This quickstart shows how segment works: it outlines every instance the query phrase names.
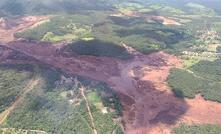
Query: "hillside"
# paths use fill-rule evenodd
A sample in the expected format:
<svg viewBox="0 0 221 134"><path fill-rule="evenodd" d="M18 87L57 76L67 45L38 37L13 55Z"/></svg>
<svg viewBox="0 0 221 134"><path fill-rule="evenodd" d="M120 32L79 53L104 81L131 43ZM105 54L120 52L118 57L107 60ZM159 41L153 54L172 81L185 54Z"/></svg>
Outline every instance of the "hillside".
<svg viewBox="0 0 221 134"><path fill-rule="evenodd" d="M221 127L221 66L221 9L219 0L171 0L75 0L47 0L43 1L35 0L1 0L0 6L0 133L7 134L84 134L219 134Z"/></svg>

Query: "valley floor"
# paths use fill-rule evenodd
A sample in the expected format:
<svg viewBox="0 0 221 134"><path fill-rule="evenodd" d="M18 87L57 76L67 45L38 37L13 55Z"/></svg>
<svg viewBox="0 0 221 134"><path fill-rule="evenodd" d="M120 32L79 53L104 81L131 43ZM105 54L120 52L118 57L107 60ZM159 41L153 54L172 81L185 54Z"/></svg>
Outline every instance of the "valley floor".
<svg viewBox="0 0 221 134"><path fill-rule="evenodd" d="M0 40L2 43L0 47L4 49L0 58L2 63L29 63L34 62L47 65L59 69L68 74L73 75L78 75L90 78L91 79L105 82L116 92L120 98L123 109L123 126L124 124L126 134L169 134L173 128L178 126L180 123L195 124L221 124L221 104L214 102L205 100L199 95L192 99L179 98L175 97L169 86L167 85L166 80L169 74L170 69L175 67L179 69L183 67L180 60L175 56L162 52L157 52L147 55L142 54L131 48L130 47L131 53L135 58L127 60L122 60L114 58L89 56L82 56L68 57L63 54L60 48L58 48L52 44L48 44L23 41L16 41L10 38L10 42L5 40ZM4 120L16 104L20 102L25 94L38 83L38 80L32 80L23 94L6 112L6 114L3 112L0 116L0 122L4 121ZM24 59L20 58L11 58L11 55L16 53L21 56L25 56L35 60ZM22 26L26 29L31 24L25 23L28 26ZM4 31L0 30L0 35L5 34ZM11 30L10 36L15 30ZM82 88L82 95L84 95L84 91ZM93 118L91 115L91 120L93 123ZM94 127L94 133L97 133ZM88 110L90 113L90 108Z"/></svg>

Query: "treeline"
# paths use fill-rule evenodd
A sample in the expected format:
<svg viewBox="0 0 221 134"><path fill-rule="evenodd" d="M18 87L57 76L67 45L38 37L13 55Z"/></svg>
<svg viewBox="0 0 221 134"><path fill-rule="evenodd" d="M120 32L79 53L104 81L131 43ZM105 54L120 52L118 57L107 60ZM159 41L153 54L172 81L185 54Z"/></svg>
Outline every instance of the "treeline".
<svg viewBox="0 0 221 134"><path fill-rule="evenodd" d="M67 40L75 43L80 39L90 40L93 39L101 40L105 42L111 42L109 43L120 45L122 42L143 53L148 54L156 51L168 49L172 52L182 51L183 49L188 48L193 45L194 38L192 34L181 28L164 26L164 25L156 23L147 23L145 19L141 17L133 18L135 17L118 17L114 16L110 17L110 12L104 12L94 11L92 12L82 12L73 15L59 16L52 18L50 22L47 22L33 29L30 29L24 32L15 34L16 37L31 40L59 41Z"/></svg>
<svg viewBox="0 0 221 134"><path fill-rule="evenodd" d="M170 74L168 78L168 82L175 94L180 97L185 97L194 98L196 94L201 94L205 99L215 101L221 102L221 82L220 84L221 77L221 73L220 75L221 67L220 69L221 64L221 60L217 60L213 61L201 61L191 67L190 71L188 71L181 69L172 69Z"/></svg>
<svg viewBox="0 0 221 134"><path fill-rule="evenodd" d="M221 131L221 126L217 125L211 125L207 124L201 125L193 125L191 126L183 124L173 130L172 133L173 134L219 134Z"/></svg>
<svg viewBox="0 0 221 134"><path fill-rule="evenodd" d="M146 18L139 17L133 18L135 17L121 17L111 16L113 17L108 17L106 22L102 23L99 23L99 25L95 25L93 29L93 33L92 33L96 39L101 39L109 42L113 42L119 45L121 41L128 45L143 53L147 54L152 52L161 50L165 49L169 49L174 52L180 50L184 48L187 48L192 45L188 45L192 43L193 38L192 34L181 28L177 27L171 27L165 26L161 24L155 23L147 23L145 19ZM186 46L187 42L191 42L187 44Z"/></svg>
<svg viewBox="0 0 221 134"><path fill-rule="evenodd" d="M8 117L1 127L4 128L12 128L30 130L41 130L45 131L50 134L93 134L92 126L85 102L80 93L79 87L75 85L74 81L70 82L71 78L65 74L61 72L51 68L44 66L38 66L35 70L39 78L40 76L41 81L24 99L23 103L16 107L14 111ZM114 122L112 118L119 118L121 111L121 106L117 96L105 84L100 83L94 85L92 81L78 76L78 80L85 86L88 91L92 90L98 92L98 94L102 94L102 101L104 101L105 106L110 107L116 109L116 114L112 113L104 114L102 113L92 106L91 107L94 117L96 117L95 123L98 128L98 134L112 134L116 130L117 134L122 134L118 123ZM72 99L78 102L71 104L70 102ZM108 99L107 97L111 97L113 100ZM105 96L106 92L109 96Z"/></svg>
<svg viewBox="0 0 221 134"><path fill-rule="evenodd" d="M72 51L74 53L81 55L85 55L102 56L113 57L122 59L126 59L131 58L131 55L128 53L126 49L121 46L117 45L113 43L103 41L99 40L92 40L88 41L80 40L78 41L70 44L65 48L67 52L68 51Z"/></svg>
<svg viewBox="0 0 221 134"><path fill-rule="evenodd" d="M33 75L31 71L32 69L32 67L27 65L22 65L4 64L0 64L0 112L2 112L13 103L16 99L22 92L28 82Z"/></svg>
<svg viewBox="0 0 221 134"><path fill-rule="evenodd" d="M77 38L79 38L90 37L90 33L91 31L90 26L84 25L77 23L73 23L72 19L68 17L55 17L49 20L51 21L47 22L46 22L32 29L29 29L25 31L21 32L15 34L15 37L20 38L24 38L28 40L47 41L53 40L53 38L60 37L61 39L62 42L64 40L62 39L63 37L65 41L65 36L68 35L73 36L73 40L75 36ZM50 32L52 36L50 37L45 35L49 35Z"/></svg>

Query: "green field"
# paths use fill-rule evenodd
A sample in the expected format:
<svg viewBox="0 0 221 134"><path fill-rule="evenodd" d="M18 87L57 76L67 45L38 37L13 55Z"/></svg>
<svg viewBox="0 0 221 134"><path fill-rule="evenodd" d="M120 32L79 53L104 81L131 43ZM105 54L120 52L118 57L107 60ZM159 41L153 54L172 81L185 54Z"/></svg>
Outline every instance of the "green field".
<svg viewBox="0 0 221 134"><path fill-rule="evenodd" d="M91 30L92 30L90 26L77 23L74 23L72 19L67 17L54 17L48 22L46 22L32 29L29 29L23 32L19 33L18 32L15 36L18 38L24 38L30 40L35 40L51 42L70 41L77 40L75 39L87 38L91 37Z"/></svg>
<svg viewBox="0 0 221 134"><path fill-rule="evenodd" d="M66 41L75 43L79 40L101 40L105 42L109 42L120 46L122 42L136 49L137 50L146 54L157 51L162 50L166 50L168 49L174 53L188 47L193 42L194 38L189 31L181 27L164 26L164 25L154 22L147 22L144 17L133 17L115 16L111 16L112 12L101 12L93 11L89 13L87 12L80 12L79 14L67 15L60 15L51 18L49 22L46 22L32 29L19 33L15 35L18 38L23 38L28 40L32 40L53 42L57 42Z"/></svg>

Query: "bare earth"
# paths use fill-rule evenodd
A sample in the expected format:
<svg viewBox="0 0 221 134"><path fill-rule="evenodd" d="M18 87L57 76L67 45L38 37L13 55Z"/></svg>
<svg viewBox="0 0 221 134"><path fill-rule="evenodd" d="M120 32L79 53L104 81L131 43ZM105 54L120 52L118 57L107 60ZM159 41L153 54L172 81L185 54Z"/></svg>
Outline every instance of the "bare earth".
<svg viewBox="0 0 221 134"><path fill-rule="evenodd" d="M162 16L152 16L151 19L155 21L159 22L165 25L179 25L177 26L181 25L182 25L182 24L172 19Z"/></svg>
<svg viewBox="0 0 221 134"><path fill-rule="evenodd" d="M110 15L113 16L119 17L123 16L136 17L143 17L147 19L148 20L152 20L160 23L164 25L175 25L179 26L182 25L182 24L178 22L174 19L162 16L150 15L145 15L138 12L132 11L128 11L126 12L122 12Z"/></svg>
<svg viewBox="0 0 221 134"><path fill-rule="evenodd" d="M55 47L53 44L48 44L19 41L12 41L14 42L0 44L1 49L0 62L20 63L23 62L27 63L35 62L48 65L62 70L71 75L79 75L108 83L119 95L123 108L123 122L126 134L169 134L172 129L182 122L193 124L193 123L202 124L208 123L213 124L221 124L221 104L219 103L204 100L202 97L198 96L194 99L186 99L176 98L168 86L166 82L165 82L169 74L169 70L174 67L182 67L180 60L176 57L163 52L158 52L147 55L144 55L130 48L126 47L134 56L134 58L126 61L105 57L83 56L71 56L60 48Z"/></svg>
<svg viewBox="0 0 221 134"><path fill-rule="evenodd" d="M48 20L49 17L47 16L37 16L39 17L33 16L26 16L26 17L10 19L6 20L0 21L0 41L3 42L9 42L15 40L14 35L14 33L24 30L30 27L33 27L39 25L39 23L43 22L47 20Z"/></svg>

